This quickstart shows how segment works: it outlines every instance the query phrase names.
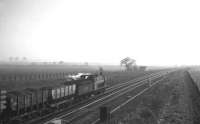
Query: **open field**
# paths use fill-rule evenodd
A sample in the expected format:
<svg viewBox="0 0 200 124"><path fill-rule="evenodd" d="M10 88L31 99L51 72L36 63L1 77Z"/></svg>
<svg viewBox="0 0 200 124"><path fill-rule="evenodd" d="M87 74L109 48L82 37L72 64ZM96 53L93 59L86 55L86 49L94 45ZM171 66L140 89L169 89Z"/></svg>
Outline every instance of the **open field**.
<svg viewBox="0 0 200 124"><path fill-rule="evenodd" d="M145 79L143 84L131 88L135 89L125 93L125 87L120 93L124 93L123 95L119 96L119 98L107 103L102 103L102 105L106 106L113 109L131 97L137 96L133 100L127 104L111 114L111 118L109 124L169 124L199 124L200 120L200 94L198 88L200 81L200 77L199 79L200 72L198 69L194 70L180 69L170 73L157 79L152 79L152 83L156 84L151 87L147 84L149 77L146 81ZM53 86L58 85L64 82L64 77L55 75L50 75L50 77L46 79L43 79L35 77L33 79L27 80L2 81L0 84L1 87L5 87L10 90L18 90L30 87L33 88L37 88L45 86ZM19 71L19 73L25 75L30 73L36 75L42 72L63 74L65 75L80 72L91 72L93 73L98 72L98 68L80 68L76 67L76 69L71 68L51 67L43 67L41 68L33 68L18 70L12 71L8 69L7 74L15 72L17 75ZM117 71L104 71L104 75L106 76L106 80L108 87L109 87L140 77L153 72L158 72L158 70L150 71L139 71L127 72L119 70ZM83 118L78 121L79 122L75 121L74 124L82 122L87 122L89 123L94 121L94 118L98 118L98 110L94 110L88 109L87 118ZM145 90L141 95L136 95ZM6 74L3 70L2 73Z"/></svg>
<svg viewBox="0 0 200 124"><path fill-rule="evenodd" d="M19 90L27 88L38 88L48 86L54 86L59 85L64 82L64 76L70 74L75 74L79 72L89 72L93 73L98 72L98 67L84 66L77 66L57 65L29 65L23 66L21 65L15 66L9 65L11 66L1 66L0 69L0 76L1 78L0 83L0 87L9 90ZM110 71L107 70L103 73L106 77L108 86L110 86L121 82L125 82L134 78L144 75L144 74L153 72L154 71L149 71L147 72L143 71L129 72L125 72L121 70Z"/></svg>

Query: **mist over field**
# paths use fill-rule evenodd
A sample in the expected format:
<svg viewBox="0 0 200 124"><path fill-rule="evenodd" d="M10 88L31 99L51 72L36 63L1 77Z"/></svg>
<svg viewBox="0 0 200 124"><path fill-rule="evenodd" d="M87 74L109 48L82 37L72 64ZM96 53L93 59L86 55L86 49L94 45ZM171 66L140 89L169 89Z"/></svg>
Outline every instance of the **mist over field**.
<svg viewBox="0 0 200 124"><path fill-rule="evenodd" d="M118 65L120 60L128 56L137 60L137 63L141 65L157 65L161 66L172 65L194 65L200 63L200 60L198 56L199 50L199 42L200 38L198 34L200 33L199 1L195 0L190 1L188 0L175 0L161 1L157 0L149 1L146 0L142 1L125 1L127 2L112 0L93 1L91 0L83 1L79 0L75 1L69 1L61 0L57 1L51 0L0 0L0 61L8 61L9 57L17 58L15 57L21 58L26 57L28 61L56 61L79 62L83 63L86 62L92 63L111 64Z"/></svg>
<svg viewBox="0 0 200 124"><path fill-rule="evenodd" d="M200 0L194 0L97 0L0 0L0 124L100 124L180 124L199 124L200 120L200 59L199 55L200 37Z"/></svg>

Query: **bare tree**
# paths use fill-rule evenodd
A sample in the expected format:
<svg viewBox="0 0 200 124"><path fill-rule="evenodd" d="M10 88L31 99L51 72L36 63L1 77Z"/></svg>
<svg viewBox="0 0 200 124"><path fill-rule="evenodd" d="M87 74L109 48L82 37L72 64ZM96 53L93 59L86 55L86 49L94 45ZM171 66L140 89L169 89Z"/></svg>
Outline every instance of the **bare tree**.
<svg viewBox="0 0 200 124"><path fill-rule="evenodd" d="M129 58L131 57L127 57L125 58L120 61L120 65L123 66L125 66L126 70L129 71L133 69L133 65L136 65L136 60Z"/></svg>

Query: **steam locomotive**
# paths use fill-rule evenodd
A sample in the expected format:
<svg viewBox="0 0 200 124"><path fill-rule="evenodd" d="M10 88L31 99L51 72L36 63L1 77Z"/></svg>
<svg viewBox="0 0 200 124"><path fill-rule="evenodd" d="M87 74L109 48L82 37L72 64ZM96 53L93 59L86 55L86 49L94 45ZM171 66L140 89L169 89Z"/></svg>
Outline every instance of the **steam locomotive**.
<svg viewBox="0 0 200 124"><path fill-rule="evenodd" d="M106 87L106 83L105 78L106 77L101 74L81 73L77 74L79 75L67 76L65 81L57 86L51 87L43 87L39 89L29 88L25 89L22 91L18 91L4 92L4 97L5 99L0 101L0 103L4 103L4 107L3 108L1 107L0 115L1 121L0 123L4 123L9 121L7 120L15 120L15 124L17 119L19 122L22 118L27 117L32 117L38 115L46 114L56 110L64 108L69 107L74 103L76 103L84 99L86 99L90 98L90 97L104 92Z"/></svg>

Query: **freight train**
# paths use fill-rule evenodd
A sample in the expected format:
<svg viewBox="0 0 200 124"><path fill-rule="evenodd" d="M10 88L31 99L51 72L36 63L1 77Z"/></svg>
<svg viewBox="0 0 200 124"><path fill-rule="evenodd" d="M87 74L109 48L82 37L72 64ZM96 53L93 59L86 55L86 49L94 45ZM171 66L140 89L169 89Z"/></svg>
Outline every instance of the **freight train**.
<svg viewBox="0 0 200 124"><path fill-rule="evenodd" d="M7 120L13 120L16 124L16 120L21 121L19 120L23 120L23 118L32 117L45 114L64 108L71 106L73 103L77 103L83 99L87 99L98 94L103 93L104 93L106 86L105 76L101 74L82 73L75 76L67 76L65 81L61 84L57 86L53 87L43 87L39 89L28 88L23 90L24 91L18 91L4 92L4 95L6 99L4 101L4 109L2 109L0 115L1 121L0 123L4 123L9 121Z"/></svg>

